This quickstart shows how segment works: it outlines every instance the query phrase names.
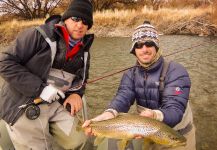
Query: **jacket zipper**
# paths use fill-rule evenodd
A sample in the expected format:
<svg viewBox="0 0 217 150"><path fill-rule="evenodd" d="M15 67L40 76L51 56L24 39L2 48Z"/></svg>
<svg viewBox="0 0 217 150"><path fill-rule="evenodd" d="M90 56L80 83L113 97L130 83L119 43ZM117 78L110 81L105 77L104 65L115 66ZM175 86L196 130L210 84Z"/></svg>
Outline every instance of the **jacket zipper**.
<svg viewBox="0 0 217 150"><path fill-rule="evenodd" d="M19 109L12 119L11 120L9 124L10 126L14 126L12 125L14 124L17 117L20 112L26 108L27 107L23 108L19 108ZM25 104L28 104L32 99L31 98L27 100ZM19 106L18 105L18 107L19 107Z"/></svg>
<svg viewBox="0 0 217 150"><path fill-rule="evenodd" d="M146 81L147 83L148 74L149 73L145 72L144 79L145 81L144 86L146 89L146 83L147 85ZM145 92L144 93L145 97L145 101L147 108L149 106L147 100L147 96Z"/></svg>

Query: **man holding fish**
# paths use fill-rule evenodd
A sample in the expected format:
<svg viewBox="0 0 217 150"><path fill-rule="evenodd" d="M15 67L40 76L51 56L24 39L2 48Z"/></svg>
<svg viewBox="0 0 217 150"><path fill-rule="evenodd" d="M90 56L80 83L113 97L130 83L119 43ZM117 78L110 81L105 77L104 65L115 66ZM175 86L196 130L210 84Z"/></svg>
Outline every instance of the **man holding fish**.
<svg viewBox="0 0 217 150"><path fill-rule="evenodd" d="M116 95L111 102L108 107L103 113L92 119L86 121L83 125L86 130L86 134L91 134L100 135L93 131L93 126L91 126L92 122L97 122L119 117L119 113L122 112L127 113L136 100L137 109L139 116L151 118L164 123L172 128L187 139L186 145L174 148L163 146L151 138L150 139L156 143L149 144L149 149L155 149L153 150L164 149L189 150L195 150L195 131L191 109L189 105L189 96L191 84L188 73L182 65L173 61L169 62L163 58L161 49L159 49L159 36L156 29L147 20L144 23L136 28L132 36L132 46L130 53L136 56L137 60L135 67L132 68L125 72L123 76L118 90ZM105 149L114 149L114 140L108 140L108 145ZM147 138L142 134L136 133L133 138ZM153 134L160 134L158 131ZM165 129L158 128L160 131ZM126 122L128 121L126 116ZM137 150L139 148L133 148Z"/></svg>

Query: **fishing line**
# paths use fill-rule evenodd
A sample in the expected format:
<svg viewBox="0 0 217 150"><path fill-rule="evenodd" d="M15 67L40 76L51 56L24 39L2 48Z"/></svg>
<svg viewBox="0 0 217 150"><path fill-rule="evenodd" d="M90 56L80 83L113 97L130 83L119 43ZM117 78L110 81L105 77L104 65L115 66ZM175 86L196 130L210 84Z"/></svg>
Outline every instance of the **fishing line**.
<svg viewBox="0 0 217 150"><path fill-rule="evenodd" d="M68 90L70 91L70 89L73 89L78 87L85 86L88 84L90 84L103 79L109 77L120 73L135 67L138 65L134 65L134 66L127 67L115 72L109 73L105 75L100 76L93 79L89 80L86 82L85 83L74 86ZM216 43L213 45L217 44L217 42L215 41L207 41L203 42L199 44L186 48L185 48L181 50L176 49L173 51L176 51L169 54L163 55L163 57L167 57L173 55L189 50L190 50L197 47L203 46L207 47L204 45L209 44L211 44ZM206 45L209 46L211 45Z"/></svg>
<svg viewBox="0 0 217 150"><path fill-rule="evenodd" d="M217 44L217 43L214 42L217 42L215 41L207 42L206 40L205 42L192 46L181 50L177 51L178 49L173 50L175 51L175 52L165 55L162 56L165 57L172 55L177 54L181 52L185 52L184 51L192 49L200 46L204 46L203 44L205 44L210 43L208 44L212 43L211 44L213 43L216 43L214 45ZM208 46L210 46L209 44ZM206 47L207 46L205 46L205 47Z"/></svg>
<svg viewBox="0 0 217 150"><path fill-rule="evenodd" d="M190 50L197 47L203 46L206 47L211 45L207 45L205 44L210 44L217 45L217 42L215 41L206 41L201 43L200 44L194 45L190 47L185 48L181 50L176 49L174 50L175 52L169 54L163 55L163 57L167 57L172 55L180 53L185 51ZM97 78L87 81L84 86L87 84L93 83L99 80L109 77L122 72L132 68L137 66L130 66L132 67L128 67L123 69L116 72L111 73ZM91 107L89 108L93 107L93 106L88 103L87 102L88 107ZM94 106L95 109L97 107L95 106Z"/></svg>

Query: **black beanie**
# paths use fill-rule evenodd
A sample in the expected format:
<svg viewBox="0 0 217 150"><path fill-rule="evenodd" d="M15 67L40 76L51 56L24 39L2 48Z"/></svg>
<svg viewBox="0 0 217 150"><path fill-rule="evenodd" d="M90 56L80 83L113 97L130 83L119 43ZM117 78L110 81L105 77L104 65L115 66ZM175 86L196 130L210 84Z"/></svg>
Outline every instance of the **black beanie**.
<svg viewBox="0 0 217 150"><path fill-rule="evenodd" d="M62 19L63 21L71 17L79 17L86 20L88 25L88 29L90 29L92 27L93 23L93 7L90 1L91 0L73 0L67 9L64 13L62 17Z"/></svg>

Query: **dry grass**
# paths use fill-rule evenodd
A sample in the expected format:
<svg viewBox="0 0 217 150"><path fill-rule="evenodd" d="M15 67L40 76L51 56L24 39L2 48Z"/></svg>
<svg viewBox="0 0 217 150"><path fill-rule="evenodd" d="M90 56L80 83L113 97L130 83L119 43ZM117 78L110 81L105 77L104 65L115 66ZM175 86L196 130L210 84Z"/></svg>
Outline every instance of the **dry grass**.
<svg viewBox="0 0 217 150"><path fill-rule="evenodd" d="M94 12L94 25L90 32L94 32L97 36L130 36L134 28L140 24L145 20L149 20L154 25L155 25L160 32L167 33L168 29L172 28L175 24L180 23L178 24L183 24L195 18L204 18L203 23L211 24L215 23L215 27L217 24L217 7L207 6L209 7L197 8L185 8L181 9L171 8L163 8L156 11L150 8L144 7L140 10L109 10L101 12ZM14 20L6 22L0 24L0 43L5 42L9 42L13 40L19 32L28 27L32 26L36 26L41 24L45 21L41 19L40 20L26 21L20 21ZM213 6L217 6L217 3Z"/></svg>
<svg viewBox="0 0 217 150"><path fill-rule="evenodd" d="M39 25L43 23L45 21L41 19L40 19L29 21L20 21L13 19L15 20L5 22L1 24L0 25L0 40L1 44L2 42L6 43L12 41L17 34L26 28Z"/></svg>
<svg viewBox="0 0 217 150"><path fill-rule="evenodd" d="M180 32L182 34L213 35L217 35L217 27L212 31L208 31L205 33L200 34L199 28L203 28L203 31L210 30L205 28L207 27L203 27L203 24L213 24L211 17L214 14L213 11L214 10L212 6L193 8L184 8L180 9L174 8L162 8L156 11L150 8L144 7L140 10L113 10L115 11L109 10L101 12L96 12L94 16L94 25L92 30L99 36L130 36L134 28L140 24L145 20L149 20L161 33L168 33L166 34L175 33L179 33L179 28L176 32L171 32L174 27L180 27L185 24L189 25L188 29L183 32ZM198 26L195 22L199 20L202 24ZM217 24L215 22L215 27Z"/></svg>
<svg viewBox="0 0 217 150"><path fill-rule="evenodd" d="M115 11L109 10L101 12L96 12L94 16L94 20L95 24L94 28L98 28L105 27L109 26L117 28L118 26L119 28L126 27L133 28L140 24L145 20L149 20L162 31L167 27L174 23L178 21L184 21L189 20L195 17L202 16L207 13L210 14L212 13L212 9L211 7L201 8L196 8L198 9L192 8L178 9L164 8L160 9L157 11L144 7L143 9L139 11L131 10L124 10L120 11L116 10Z"/></svg>
<svg viewBox="0 0 217 150"><path fill-rule="evenodd" d="M217 0L216 0L213 2L212 9L212 22L217 25Z"/></svg>

